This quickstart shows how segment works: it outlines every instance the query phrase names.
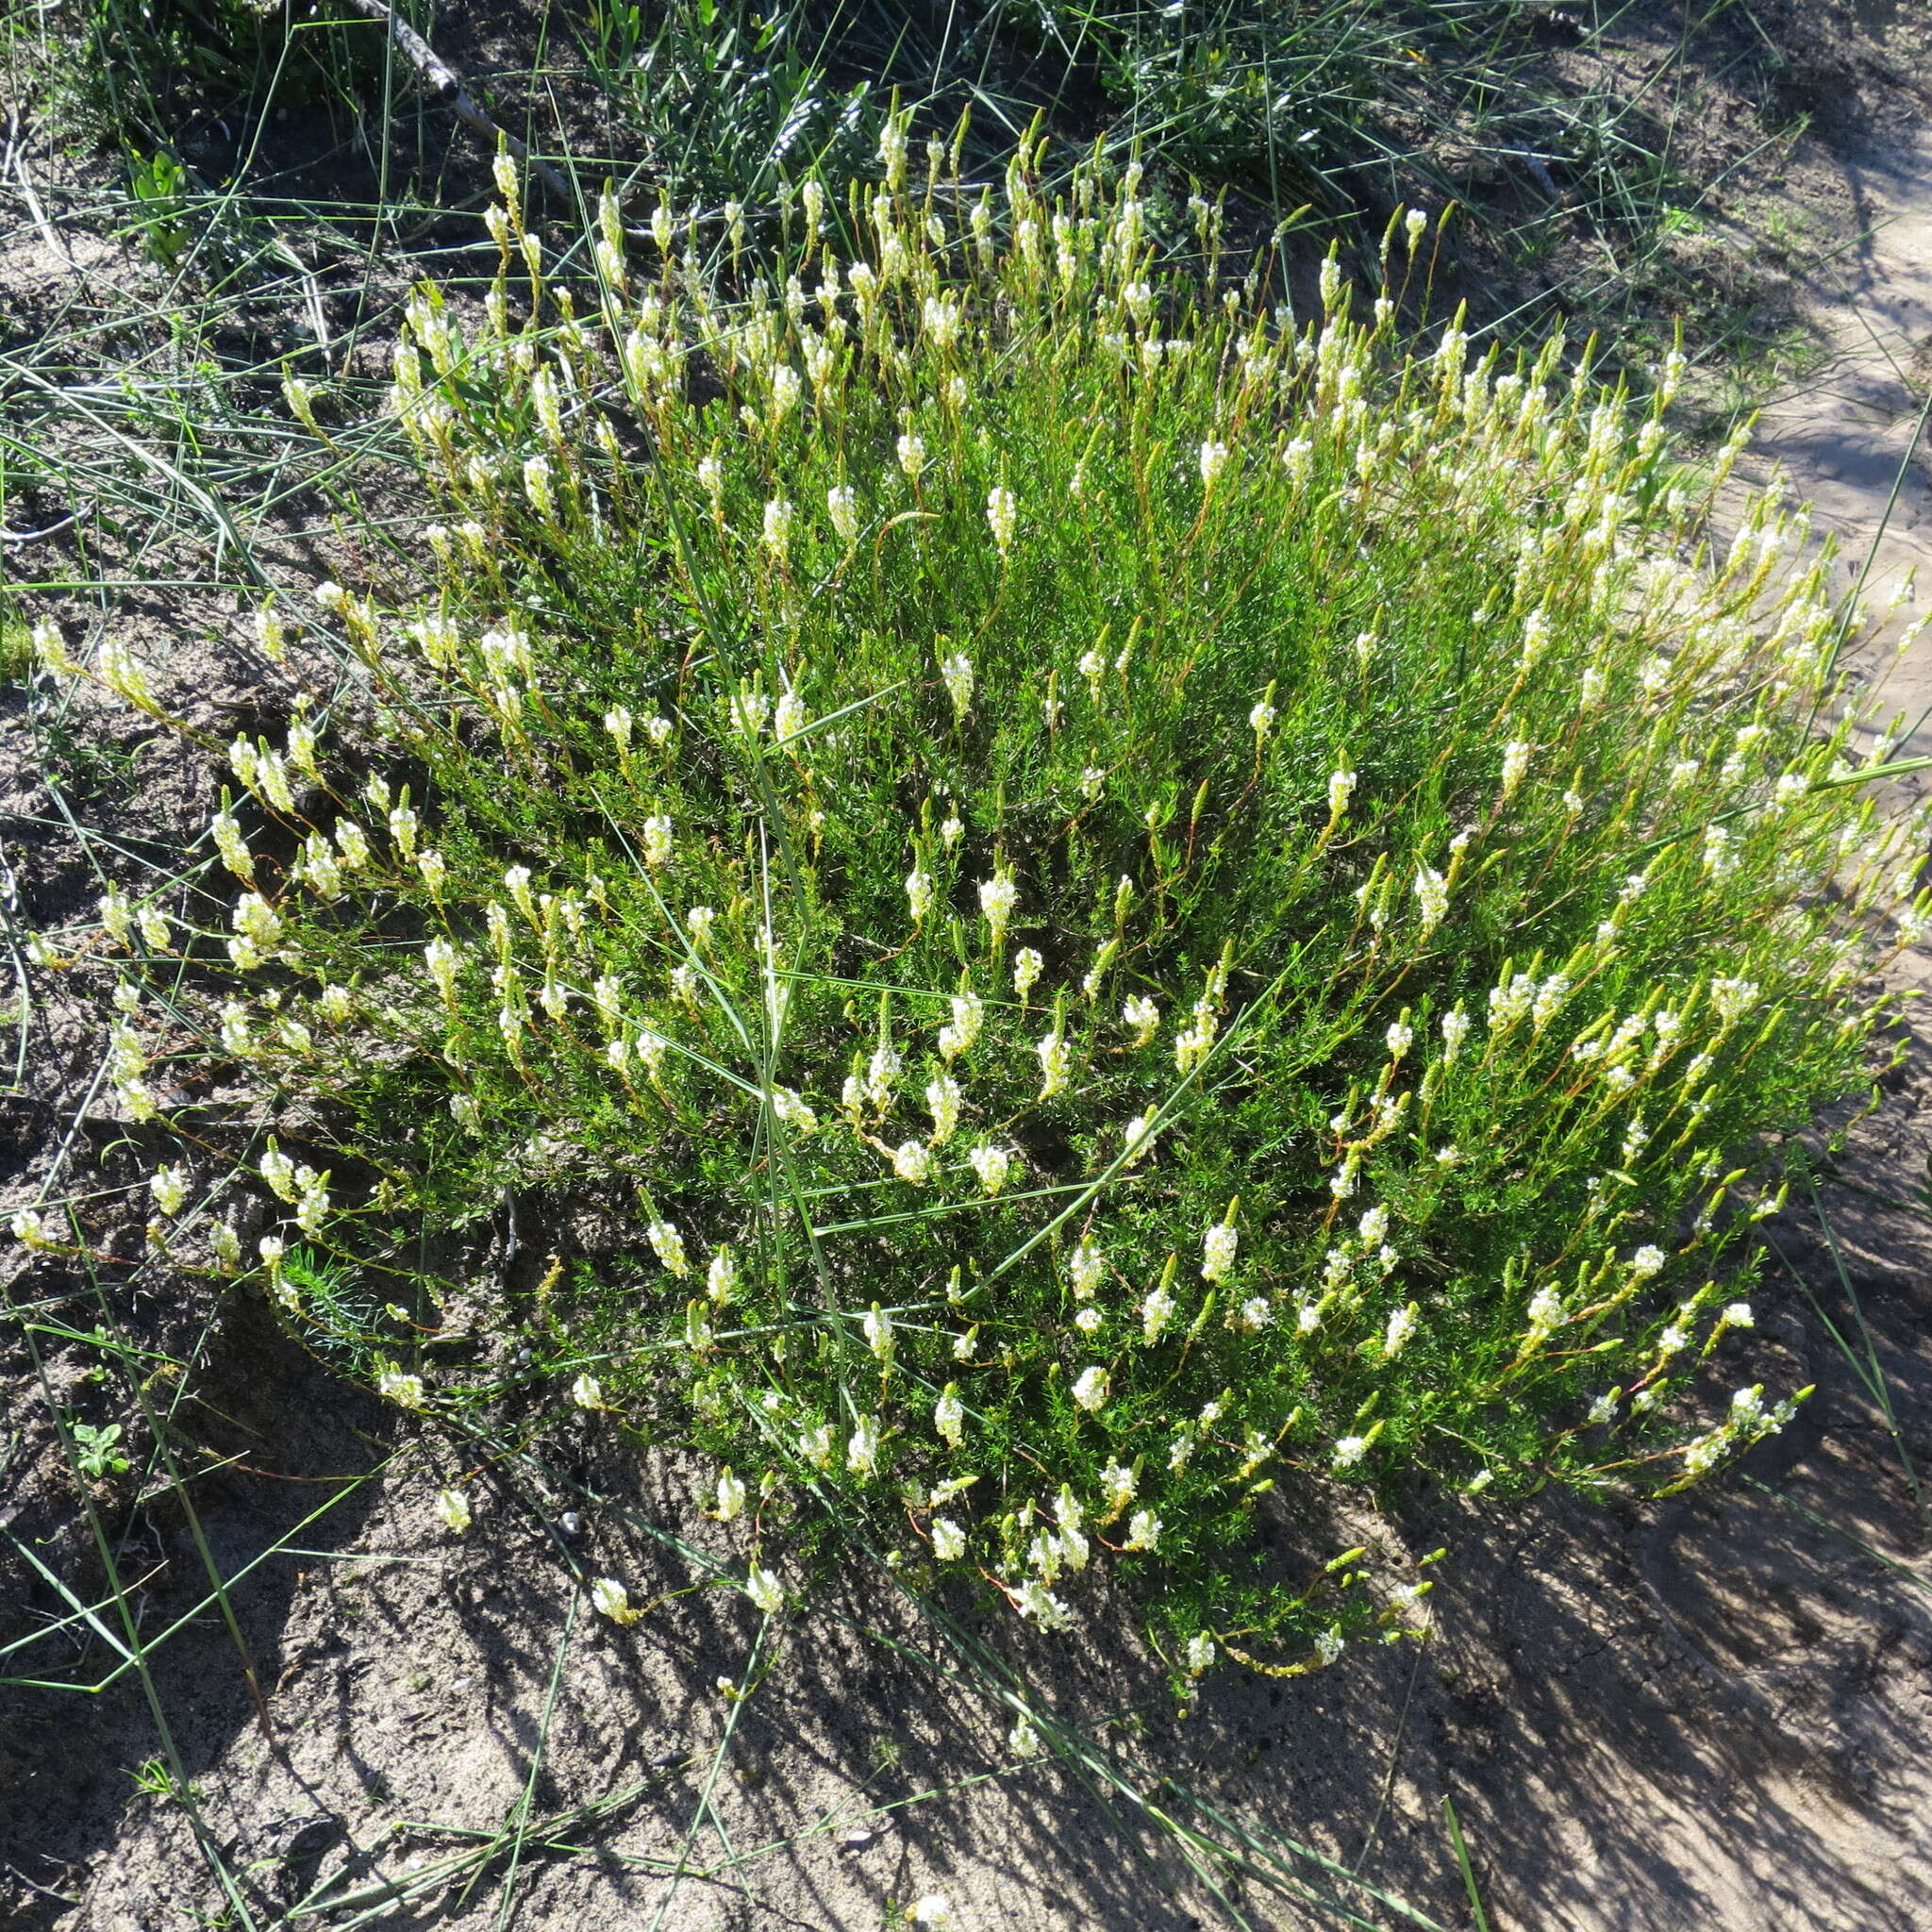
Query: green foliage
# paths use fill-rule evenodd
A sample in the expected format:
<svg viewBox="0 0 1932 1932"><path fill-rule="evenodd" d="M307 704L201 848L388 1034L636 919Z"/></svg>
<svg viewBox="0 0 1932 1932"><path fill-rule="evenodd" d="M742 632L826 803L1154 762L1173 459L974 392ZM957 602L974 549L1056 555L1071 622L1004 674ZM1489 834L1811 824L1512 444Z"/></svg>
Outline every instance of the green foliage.
<svg viewBox="0 0 1932 1932"><path fill-rule="evenodd" d="M35 655L31 628L11 598L0 591L0 685L25 682L31 673Z"/></svg>
<svg viewBox="0 0 1932 1932"><path fill-rule="evenodd" d="M75 1421L70 1426L69 1432L75 1446L75 1465L81 1474L92 1480L100 1480L109 1475L126 1474L130 1467L129 1458L119 1446L124 1429L117 1424L96 1425Z"/></svg>
<svg viewBox="0 0 1932 1932"><path fill-rule="evenodd" d="M841 195L869 153L890 100L908 103L922 131L973 113L967 157L991 175L1040 116L1074 152L1095 139L1238 192L1257 223L1310 208L1359 242L1397 199L1455 202L1475 220L1449 246L1503 250L1520 271L1543 266L1518 313L1561 305L1625 332L1631 364L1651 363L1655 315L1697 312L1728 336L1740 325L1707 300L1710 277L1673 270L1666 240L1718 185L1686 178L1661 109L1660 74L1633 86L1624 42L1637 29L1624 0L1591 0L1556 12L1502 0L1067 0L899 8L716 0L676 6L593 0L528 29L525 67L469 75L479 104L583 177L604 166L724 220L735 251L784 228L786 179L817 171ZM90 137L133 159L135 194L151 154L196 155L211 121L264 127L325 119L356 145L372 116L389 123L381 166L436 169L447 157L441 120L420 116L415 77L388 46L381 23L338 1L300 12L234 0L73 0L13 36L63 75ZM155 241L196 267L233 270L251 256L250 227L286 215L286 163L273 137L230 181L191 164ZM1671 57L1689 71L1757 69L1759 50L1730 47L1720 5ZM1606 285L1597 247L1581 258L1564 241L1582 223L1622 265ZM415 23L437 42L440 23L420 14Z"/></svg>
<svg viewBox="0 0 1932 1932"><path fill-rule="evenodd" d="M275 611L260 639L299 701L286 744L231 747L245 799L213 831L242 891L228 938L185 937L203 983L195 1046L255 1078L283 1141L254 1164L317 1257L262 1250L276 1297L298 1330L335 1334L356 1273L542 1336L560 1393L713 1458L716 1517L774 1538L824 1506L903 1562L981 1575L1048 1627L1102 1549L1195 1671L1224 1648L1413 1627L1424 1583L1376 1579L1337 1521L1357 1484L1676 1486L1787 1417L1752 1389L1701 1429L1678 1399L1749 1312L1728 1255L1781 1135L1860 1080L1874 1014L1853 999L1886 907L1913 899L1916 824L1883 821L1844 759L1824 574L1778 575L1795 523L1763 501L1708 572L1691 554L1707 503L1659 428L1557 362L1474 361L1453 323L1428 354L1403 354L1391 321L1424 228L1391 229L1388 296L1359 324L1336 274L1307 324L1159 271L1138 188L1085 171L1053 206L1016 163L1000 207L960 193L937 149L918 178L893 123L860 261L831 259L808 188L790 278L724 308L667 224L646 275L607 206L591 322L508 208L492 214L502 268L471 340L425 291L398 357L393 408L450 508L425 539L433 589L398 611L325 586L352 694L309 681ZM410 1316L395 1306L376 1386L406 1407L461 1407L493 1385L425 1366ZM539 1283L501 1288L457 1258L505 1202L558 1255ZM112 1067L125 1104L152 1113L146 1036L127 1025ZM629 1217L617 1244L573 1248L572 1218L588 1202ZM141 668L120 652L93 674L153 710Z"/></svg>
<svg viewBox="0 0 1932 1932"><path fill-rule="evenodd" d="M290 1248L278 1266L278 1278L286 1297L305 1310L304 1335L321 1353L353 1374L374 1374L383 1343L389 1340L389 1322L366 1274L348 1265L343 1259L321 1256L305 1244Z"/></svg>
<svg viewBox="0 0 1932 1932"><path fill-rule="evenodd" d="M189 245L190 231L181 214L181 194L186 179L185 172L174 156L158 151L150 156L130 158L129 179L144 247L161 268L173 271Z"/></svg>
<svg viewBox="0 0 1932 1932"><path fill-rule="evenodd" d="M864 78L840 87L827 75L828 43L808 42L795 8L754 8L725 0L648 10L637 5L592 0L578 36L589 68L630 142L641 141L650 156L653 183L678 201L708 204L767 201L789 176L810 170L843 178L858 167L878 117L870 110L871 85Z"/></svg>
<svg viewBox="0 0 1932 1932"><path fill-rule="evenodd" d="M55 40L73 60L69 80L92 120L132 153L137 194L143 154L178 138L203 113L233 110L237 98L272 90L283 108L311 107L382 71L382 30L375 22L330 0L298 10L284 4L251 4L251 0L158 0L140 6L128 0L76 0L54 10Z"/></svg>
<svg viewBox="0 0 1932 1932"><path fill-rule="evenodd" d="M203 1795L200 1788L180 1779L166 1757L158 1756L143 1761L139 1767L125 1772L138 1791L159 1802L200 1803Z"/></svg>

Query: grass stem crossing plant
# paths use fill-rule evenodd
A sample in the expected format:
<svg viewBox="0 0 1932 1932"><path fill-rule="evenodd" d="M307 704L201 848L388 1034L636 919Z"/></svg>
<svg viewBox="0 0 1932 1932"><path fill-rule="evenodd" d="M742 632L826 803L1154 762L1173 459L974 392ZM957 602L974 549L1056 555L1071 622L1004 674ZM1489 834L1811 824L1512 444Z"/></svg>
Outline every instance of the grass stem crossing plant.
<svg viewBox="0 0 1932 1932"><path fill-rule="evenodd" d="M459 1293L526 1327L576 1407L708 1455L708 1500L761 1607L782 1600L787 1528L856 1509L900 1562L975 1575L1041 1627L1064 1626L1102 1560L1140 1591L1181 1670L1273 1643L1301 1670L1358 1631L1415 1628L1425 1583L1374 1578L1331 1524L1350 1490L1420 1472L1470 1490L1689 1481L1790 1412L1754 1386L1701 1428L1678 1398L1750 1312L1731 1258L1767 1144L1860 1080L1875 1014L1852 999L1888 908L1917 930L1916 822L1886 820L1855 783L1822 567L1787 571L1802 525L1765 499L1709 569L1694 548L1709 503L1660 427L1675 368L1643 418L1559 360L1473 359L1456 324L1405 352L1394 319L1424 225L1391 226L1385 294L1361 320L1331 263L1318 316L1256 312L1249 288L1163 272L1134 169L1084 169L1050 202L1024 156L997 193L963 185L944 146L916 157L894 121L876 187L853 198L864 251L841 260L810 182L788 270L727 304L669 217L642 255L607 201L591 284L554 275L501 162L497 272L469 329L425 291L396 357L392 408L449 507L423 537L428 592L403 608L325 585L317 623L342 645L348 694L306 681L286 611L263 611L258 641L295 713L282 740L237 738L213 841L238 896L197 930L110 894L101 941L135 956L111 1072L130 1113L156 1113L164 1063L220 1060L256 1097L178 1120L200 1165L236 1157L281 1218L251 1257L217 1224L208 1263L260 1268L291 1324L332 1336L342 1298L304 1290L344 1270L377 1284L356 1359L391 1400L431 1409L489 1398L434 1332ZM462 1282L464 1234L506 1200L556 1235L527 1277ZM623 1208L629 1239L583 1252L563 1232L584 1200ZM110 643L91 674L158 709L141 668Z"/></svg>

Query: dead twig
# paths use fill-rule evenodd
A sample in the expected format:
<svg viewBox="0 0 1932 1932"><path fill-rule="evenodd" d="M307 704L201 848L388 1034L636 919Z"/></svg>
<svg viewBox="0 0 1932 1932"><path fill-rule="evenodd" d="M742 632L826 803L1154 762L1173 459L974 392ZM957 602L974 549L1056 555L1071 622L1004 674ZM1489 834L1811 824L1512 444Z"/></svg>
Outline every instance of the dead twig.
<svg viewBox="0 0 1932 1932"><path fill-rule="evenodd" d="M555 168L529 154L526 145L476 105L461 78L385 0L351 0L357 9L368 17L387 25L394 43L432 97L451 109L460 121L494 144L499 143L535 177L568 207L575 201L570 184Z"/></svg>
<svg viewBox="0 0 1932 1932"><path fill-rule="evenodd" d="M76 522L76 513L69 512L58 519L56 523L37 531L15 532L9 529L0 528L0 543L22 546L48 540L59 534Z"/></svg>
<svg viewBox="0 0 1932 1932"><path fill-rule="evenodd" d="M27 173L24 142L25 128L22 113L16 108L8 113L4 158L0 158L0 175L10 170L18 183L19 191L35 226L51 252L73 262L73 251L50 220Z"/></svg>

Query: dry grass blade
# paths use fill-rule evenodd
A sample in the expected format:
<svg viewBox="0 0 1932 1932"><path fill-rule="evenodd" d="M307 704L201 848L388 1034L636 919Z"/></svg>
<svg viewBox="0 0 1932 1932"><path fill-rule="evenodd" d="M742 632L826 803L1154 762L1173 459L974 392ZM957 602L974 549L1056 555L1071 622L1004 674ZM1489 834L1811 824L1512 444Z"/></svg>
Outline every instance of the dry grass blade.
<svg viewBox="0 0 1932 1932"><path fill-rule="evenodd" d="M573 1840L607 1824L686 1767L674 1766L595 1800L534 1820L523 1815L515 1823L487 1834L428 1822L401 1820L395 1828L398 1834L436 1834L478 1838L481 1841L397 1876L358 1881L356 1869L360 1859L318 1882L287 1912L288 1923L341 1913L351 1914L341 1928L378 1922L395 1907L437 1899L460 1887L466 1894L503 1859L515 1864L537 1855L601 1857L612 1855ZM624 1855L624 1862L649 1871L671 1870L671 1861Z"/></svg>

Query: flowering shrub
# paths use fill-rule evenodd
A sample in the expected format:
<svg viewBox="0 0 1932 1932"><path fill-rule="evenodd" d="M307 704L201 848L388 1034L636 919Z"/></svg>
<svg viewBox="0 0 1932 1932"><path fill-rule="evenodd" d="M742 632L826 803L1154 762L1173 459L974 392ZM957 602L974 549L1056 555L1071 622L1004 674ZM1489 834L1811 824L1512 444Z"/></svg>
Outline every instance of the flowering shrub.
<svg viewBox="0 0 1932 1932"><path fill-rule="evenodd" d="M857 260L835 259L809 189L788 277L725 307L664 219L645 275L607 207L591 319L546 275L505 168L498 276L469 339L426 291L397 358L393 406L450 507L425 537L434 590L398 611L324 587L356 686L326 742L321 691L278 745L238 740L215 844L241 890L226 931L189 933L110 898L108 935L139 954L192 953L208 995L170 993L175 1053L232 1063L258 1085L274 1132L247 1163L287 1215L258 1257L291 1324L320 1333L336 1318L293 1244L386 1283L365 1366L392 1400L432 1411L494 1392L423 1342L456 1288L457 1236L508 1196L558 1254L501 1297L576 1405L709 1453L717 1520L744 1525L755 1602L784 1600L765 1537L825 1504L909 1561L980 1574L1041 1627L1063 1625L1101 1557L1138 1586L1186 1670L1273 1636L1301 1669L1356 1630L1412 1625L1421 1587L1366 1583L1358 1555L1261 1560L1257 1519L1416 1471L1468 1489L1684 1482L1788 1415L1754 1387L1702 1426L1680 1396L1748 1309L1731 1258L1774 1137L1858 1082L1874 1016L1849 994L1876 950L1877 910L1913 899L1912 824L1883 821L1849 772L1835 691L1823 572L1779 576L1795 521L1761 501L1712 571L1690 558L1707 502L1658 427L1557 366L1474 359L1453 324L1419 357L1397 351L1389 299L1362 323L1331 271L1319 318L1257 314L1245 291L1159 274L1131 167L1116 186L1089 170L1051 207L1017 163L1000 197L959 191L936 150L922 188L894 131ZM129 998L114 1074L129 1107L153 1111L157 1008ZM635 1234L619 1256L573 1257L568 1208L621 1201ZM1398 283L1424 238L1413 219L1385 255ZM287 666L283 619L267 612L262 649Z"/></svg>

